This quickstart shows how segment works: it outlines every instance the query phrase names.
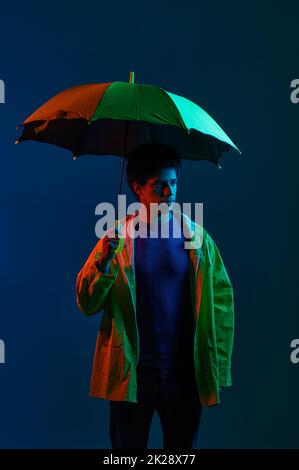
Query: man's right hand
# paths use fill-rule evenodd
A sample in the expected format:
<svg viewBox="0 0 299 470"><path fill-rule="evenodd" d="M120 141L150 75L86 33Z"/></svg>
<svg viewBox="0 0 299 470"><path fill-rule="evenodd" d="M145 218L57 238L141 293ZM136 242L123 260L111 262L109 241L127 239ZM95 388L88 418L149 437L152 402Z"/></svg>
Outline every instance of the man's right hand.
<svg viewBox="0 0 299 470"><path fill-rule="evenodd" d="M116 256L115 252L119 244L119 238L117 235L117 226L115 229L116 237L109 237L106 235L103 240L103 246L102 253L100 257L97 261L97 267L101 269L101 270L106 268L109 262L110 261Z"/></svg>

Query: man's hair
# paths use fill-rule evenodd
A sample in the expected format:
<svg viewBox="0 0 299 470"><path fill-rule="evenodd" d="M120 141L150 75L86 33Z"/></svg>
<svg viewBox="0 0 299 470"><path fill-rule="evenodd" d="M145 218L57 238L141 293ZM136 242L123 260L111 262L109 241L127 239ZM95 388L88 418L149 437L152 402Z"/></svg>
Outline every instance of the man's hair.
<svg viewBox="0 0 299 470"><path fill-rule="evenodd" d="M137 198L138 200L138 197L133 188L133 182L136 182L143 186L149 178L154 177L162 168L175 168L177 177L181 169L182 163L179 154L172 146L160 143L146 143L148 144L143 144L136 147L127 155L126 176L127 181L130 188Z"/></svg>

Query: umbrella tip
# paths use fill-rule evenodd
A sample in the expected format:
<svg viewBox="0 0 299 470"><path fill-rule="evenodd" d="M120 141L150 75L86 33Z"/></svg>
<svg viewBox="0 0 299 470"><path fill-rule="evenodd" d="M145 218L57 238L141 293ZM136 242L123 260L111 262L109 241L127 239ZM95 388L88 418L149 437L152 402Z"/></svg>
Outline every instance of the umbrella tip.
<svg viewBox="0 0 299 470"><path fill-rule="evenodd" d="M134 71L130 71L129 82L129 83L134 84L134 74L135 76Z"/></svg>

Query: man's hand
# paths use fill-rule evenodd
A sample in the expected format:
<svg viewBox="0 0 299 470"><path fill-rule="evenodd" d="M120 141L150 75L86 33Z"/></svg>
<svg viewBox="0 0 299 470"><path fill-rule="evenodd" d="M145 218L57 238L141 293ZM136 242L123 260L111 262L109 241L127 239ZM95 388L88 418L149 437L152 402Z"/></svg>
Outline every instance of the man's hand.
<svg viewBox="0 0 299 470"><path fill-rule="evenodd" d="M106 235L103 240L103 248L102 253L100 257L96 262L96 265L99 270L103 272L108 270L105 268L108 268L108 264L115 256L115 252L119 244L119 240L117 227L115 227L115 229L116 237L109 237Z"/></svg>

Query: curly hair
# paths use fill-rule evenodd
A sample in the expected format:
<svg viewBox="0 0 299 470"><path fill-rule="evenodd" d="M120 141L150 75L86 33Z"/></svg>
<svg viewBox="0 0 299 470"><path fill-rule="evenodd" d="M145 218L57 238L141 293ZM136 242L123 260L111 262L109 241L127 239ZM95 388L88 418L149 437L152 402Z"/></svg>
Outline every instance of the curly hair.
<svg viewBox="0 0 299 470"><path fill-rule="evenodd" d="M138 199L138 197L133 188L133 182L137 182L143 186L149 178L154 177L162 168L176 168L177 177L182 167L182 162L178 152L172 146L160 143L146 143L148 144L143 144L136 147L127 155L126 174L127 183L132 191Z"/></svg>

